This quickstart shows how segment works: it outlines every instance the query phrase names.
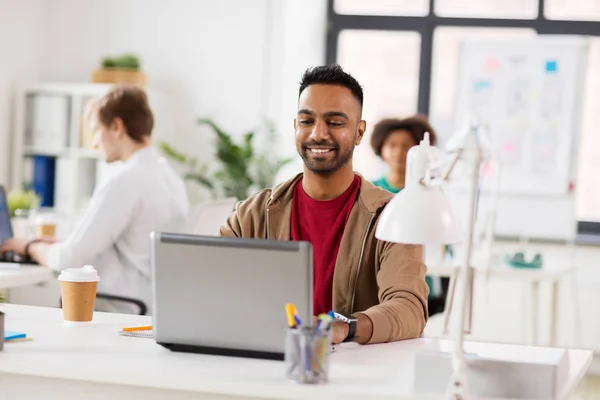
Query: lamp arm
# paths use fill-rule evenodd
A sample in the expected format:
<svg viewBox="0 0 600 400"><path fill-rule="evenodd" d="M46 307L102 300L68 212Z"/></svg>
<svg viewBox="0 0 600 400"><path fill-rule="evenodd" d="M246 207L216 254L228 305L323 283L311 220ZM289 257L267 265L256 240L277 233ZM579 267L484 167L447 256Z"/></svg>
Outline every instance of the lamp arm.
<svg viewBox="0 0 600 400"><path fill-rule="evenodd" d="M442 179L444 181L448 180L449 177L454 168L457 164L461 157L462 157L464 151L463 147L457 151L457 152L454 159L446 172L443 176Z"/></svg>
<svg viewBox="0 0 600 400"><path fill-rule="evenodd" d="M463 260L458 277L461 281L462 296L458 296L458 305L459 319L454 342L455 347L452 355L453 367L453 375L450 382L450 392L451 398L460 398L466 392L465 381L466 362L464 352L465 319L467 314L471 315L473 288L469 283L469 277L471 265L471 258L475 220L475 214L478 192L479 177L482 157L481 152L477 152L472 166L473 170L470 190L468 215L467 232L463 256Z"/></svg>
<svg viewBox="0 0 600 400"><path fill-rule="evenodd" d="M420 180L421 184L427 187L431 187L438 186L442 185L444 182L448 180L450 175L461 158L465 149L460 148L455 154L447 169L440 178L431 178L428 173L425 177Z"/></svg>

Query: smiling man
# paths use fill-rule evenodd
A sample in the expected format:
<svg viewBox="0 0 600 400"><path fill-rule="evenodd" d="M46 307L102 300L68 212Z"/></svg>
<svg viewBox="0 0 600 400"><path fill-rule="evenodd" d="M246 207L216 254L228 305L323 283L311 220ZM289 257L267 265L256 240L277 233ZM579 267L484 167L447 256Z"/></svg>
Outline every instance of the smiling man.
<svg viewBox="0 0 600 400"><path fill-rule="evenodd" d="M300 84L297 116L294 122L297 150L304 163L303 173L271 189L266 189L237 204L234 212L219 231L222 236L284 240L302 240L312 243L314 258L314 315L334 310L338 317L332 327L332 342L355 341L359 343L378 343L419 337L423 330L427 319L427 302L428 288L424 279L426 268L422 261L422 250L420 246L395 244L377 240L374 235L377 222L382 210L392 197L390 193L376 187L354 172L352 162L354 148L362 142L367 123L362 119L363 92L359 83L336 64L312 68L306 71Z"/></svg>

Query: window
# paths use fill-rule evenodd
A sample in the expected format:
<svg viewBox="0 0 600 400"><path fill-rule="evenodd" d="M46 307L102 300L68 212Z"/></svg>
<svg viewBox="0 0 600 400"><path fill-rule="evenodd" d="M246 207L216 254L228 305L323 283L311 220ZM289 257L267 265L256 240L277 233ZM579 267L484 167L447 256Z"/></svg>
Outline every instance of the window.
<svg viewBox="0 0 600 400"><path fill-rule="evenodd" d="M550 19L565 20L592 20L596 21L600 20L600 0L546 0L545 5L545 16Z"/></svg>
<svg viewBox="0 0 600 400"><path fill-rule="evenodd" d="M380 118L394 116L399 117L415 113L417 108L419 65L421 39L419 33L407 31L388 31L344 30L339 34L337 61L346 70L354 76L363 85L365 100L363 112L363 117L367 122L367 132L362 143L355 151L354 158L355 168L369 178L377 176L382 173L383 165L373 153L369 144L369 137L370 129Z"/></svg>
<svg viewBox="0 0 600 400"><path fill-rule="evenodd" d="M581 129L578 158L577 200L576 215L580 221L600 221L600 178L598 174L600 170L600 134L598 128L600 124L600 116L598 112L600 108L600 38L592 38L590 42L590 47L588 55L588 64L585 82L585 92L583 102L583 114L581 124Z"/></svg>
<svg viewBox="0 0 600 400"><path fill-rule="evenodd" d="M344 0L335 0L334 6L336 13L340 14L363 15L408 15L423 16L428 14L429 10L429 0Z"/></svg>
<svg viewBox="0 0 600 400"><path fill-rule="evenodd" d="M428 115L442 138L453 132L453 120L460 39L471 37L527 37L538 34L563 34L582 35L591 37L585 88L577 164L576 199L576 215L580 221L595 221L596 231L600 235L600 179L595 172L600 170L600 112L600 24L590 21L600 21L600 0L333 0L329 0L328 62L340 62L365 85L365 118L371 128L380 118L394 115L403 116L417 111ZM356 152L356 168L369 177L382 173L382 164L371 153L368 143L369 128L366 139ZM544 18L538 18L540 7L544 10Z"/></svg>
<svg viewBox="0 0 600 400"><path fill-rule="evenodd" d="M537 17L538 11L538 0L437 0L435 3L435 12L437 15L450 17L495 18L532 19Z"/></svg>
<svg viewBox="0 0 600 400"><path fill-rule="evenodd" d="M461 40L469 38L490 38L499 37L503 38L520 37L528 37L536 35L535 29L495 28L455 27L438 27L434 32L432 67L432 76L430 106L430 117L432 124L436 127L441 138L447 137L453 133L454 123L453 119L456 96L456 80L459 64L459 48Z"/></svg>

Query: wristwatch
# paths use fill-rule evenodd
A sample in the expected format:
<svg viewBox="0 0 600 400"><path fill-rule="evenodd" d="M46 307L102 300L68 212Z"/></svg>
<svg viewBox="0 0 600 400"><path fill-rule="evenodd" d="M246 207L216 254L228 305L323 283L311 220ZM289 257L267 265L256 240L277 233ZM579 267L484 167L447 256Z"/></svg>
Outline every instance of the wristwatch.
<svg viewBox="0 0 600 400"><path fill-rule="evenodd" d="M342 342L350 342L356 339L357 327L357 320L355 316L334 312L335 319L347 323L349 327L348 335Z"/></svg>

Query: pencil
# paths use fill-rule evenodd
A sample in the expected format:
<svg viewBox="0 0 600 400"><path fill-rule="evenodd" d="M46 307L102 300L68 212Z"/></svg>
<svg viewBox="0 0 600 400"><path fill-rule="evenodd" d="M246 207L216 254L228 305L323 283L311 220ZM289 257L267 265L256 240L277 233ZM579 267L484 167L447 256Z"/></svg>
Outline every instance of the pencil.
<svg viewBox="0 0 600 400"><path fill-rule="evenodd" d="M20 342L25 342L34 340L31 338L16 338L18 339L13 339L5 341L5 343Z"/></svg>
<svg viewBox="0 0 600 400"><path fill-rule="evenodd" d="M129 332L134 331L141 331L152 330L152 326L135 326L133 327L127 327L123 328L123 331Z"/></svg>

